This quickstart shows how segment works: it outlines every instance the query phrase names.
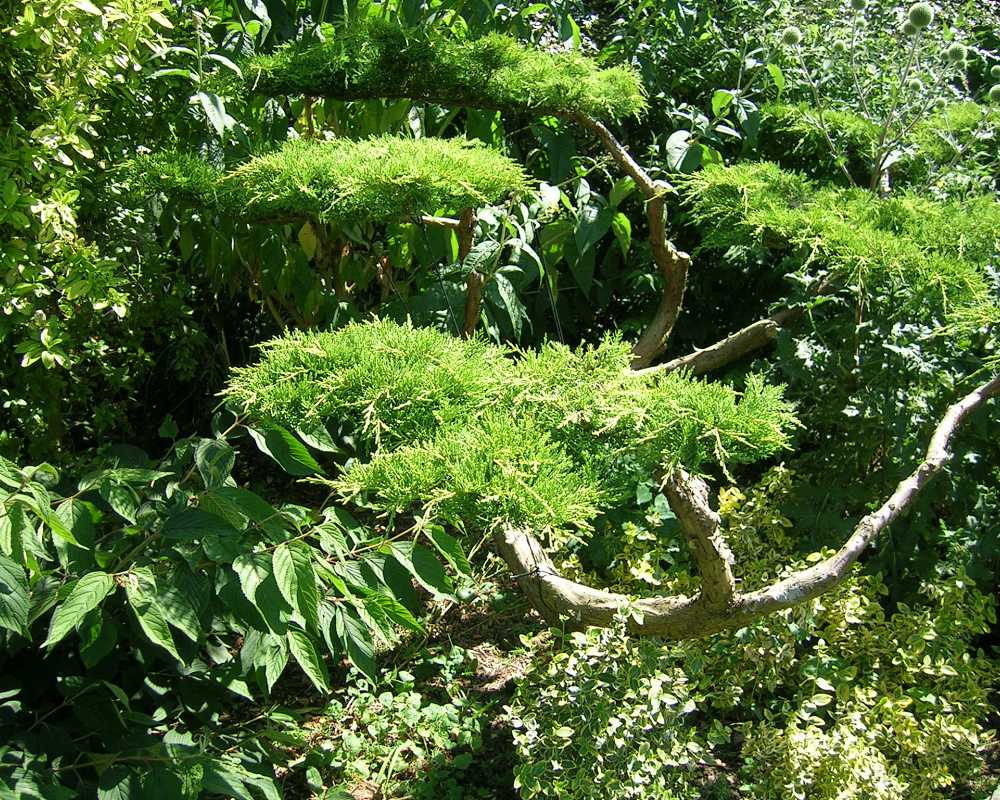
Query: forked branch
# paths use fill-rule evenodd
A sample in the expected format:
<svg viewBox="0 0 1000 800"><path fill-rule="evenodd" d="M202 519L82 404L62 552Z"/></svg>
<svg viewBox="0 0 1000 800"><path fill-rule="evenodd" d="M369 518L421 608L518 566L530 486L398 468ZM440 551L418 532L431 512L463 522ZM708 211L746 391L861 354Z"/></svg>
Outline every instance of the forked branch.
<svg viewBox="0 0 1000 800"><path fill-rule="evenodd" d="M1000 375L996 375L949 408L935 430L924 459L909 476L903 479L881 507L861 520L848 540L834 555L765 588L746 593L736 593L732 573L732 557L721 534L718 516L710 509L706 484L678 469L669 475L663 485L669 502L682 527L702 579L701 591L693 597L684 596L644 598L631 603L641 614L630 621L632 633L678 639L696 637L743 626L760 617L803 603L839 585L850 573L852 565L888 525L911 509L921 491L952 457L951 443L964 422L990 398L1000 394ZM557 623L562 617L579 626L609 626L616 612L630 601L626 596L585 586L560 576L538 540L529 532L508 527L494 534L494 546L507 563L530 602L547 621Z"/></svg>

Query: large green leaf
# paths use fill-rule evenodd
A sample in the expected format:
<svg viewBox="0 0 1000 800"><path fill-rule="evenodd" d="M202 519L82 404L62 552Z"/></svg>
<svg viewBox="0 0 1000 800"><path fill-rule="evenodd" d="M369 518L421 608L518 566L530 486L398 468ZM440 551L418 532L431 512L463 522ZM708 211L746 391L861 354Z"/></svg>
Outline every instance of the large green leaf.
<svg viewBox="0 0 1000 800"><path fill-rule="evenodd" d="M431 550L421 545L408 542L400 542L390 544L391 553L411 574L421 585L437 597L449 597L452 593L452 585L440 561Z"/></svg>
<svg viewBox="0 0 1000 800"><path fill-rule="evenodd" d="M232 447L224 441L217 439L201 439L195 451L195 464L207 488L215 488L222 486L229 477L235 463L235 453Z"/></svg>
<svg viewBox="0 0 1000 800"><path fill-rule="evenodd" d="M329 682L325 664L319 654L314 641L307 632L294 626L288 628L287 639L289 648L296 661L320 692L329 692Z"/></svg>
<svg viewBox="0 0 1000 800"><path fill-rule="evenodd" d="M27 576L22 566L6 556L0 555L0 627L19 633L27 633L29 605Z"/></svg>
<svg viewBox="0 0 1000 800"><path fill-rule="evenodd" d="M308 630L318 630L317 608L319 599L312 564L312 553L310 548L302 542L281 543L273 552L273 568L278 587L285 599L302 617Z"/></svg>
<svg viewBox="0 0 1000 800"><path fill-rule="evenodd" d="M457 539L446 532L441 525L431 525L428 531L428 536L435 547L456 571L465 575L471 575L471 567L463 550Z"/></svg>
<svg viewBox="0 0 1000 800"><path fill-rule="evenodd" d="M169 539L188 540L199 540L209 535L230 536L235 536L238 532L228 521L220 517L197 508L184 508L172 514L163 525L162 534Z"/></svg>
<svg viewBox="0 0 1000 800"><path fill-rule="evenodd" d="M157 587L155 577L150 569L142 567L133 570L126 580L125 585L129 603L142 630L153 643L165 649L179 661L183 661L177 649L166 617L157 603Z"/></svg>
<svg viewBox="0 0 1000 800"><path fill-rule="evenodd" d="M57 607L50 624L49 632L43 646L50 647L62 640L86 615L90 611L98 607L112 591L115 585L113 578L105 572L96 571L84 575L73 587L66 600Z"/></svg>
<svg viewBox="0 0 1000 800"><path fill-rule="evenodd" d="M374 656L374 648L371 633L361 620L356 611L347 607L337 606L335 610L335 623L336 637L344 644L349 660L354 666L374 683L377 681L377 671Z"/></svg>
<svg viewBox="0 0 1000 800"><path fill-rule="evenodd" d="M295 476L310 476L323 473L322 469L305 446L291 433L285 429L277 426L270 426L260 429L248 428L251 436L259 449L279 464L286 473Z"/></svg>

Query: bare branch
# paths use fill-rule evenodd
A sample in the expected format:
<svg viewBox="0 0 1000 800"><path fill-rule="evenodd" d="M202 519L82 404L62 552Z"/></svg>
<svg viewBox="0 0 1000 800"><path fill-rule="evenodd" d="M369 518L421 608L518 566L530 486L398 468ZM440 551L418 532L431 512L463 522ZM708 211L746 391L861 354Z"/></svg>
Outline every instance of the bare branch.
<svg viewBox="0 0 1000 800"><path fill-rule="evenodd" d="M844 546L834 555L766 588L743 594L732 593L731 556L718 530L718 518L707 504L707 486L681 471L674 471L665 485L671 505L683 527L702 576L702 589L696 597L683 596L646 598L631 603L642 614L629 622L633 633L678 639L692 638L746 625L753 620L809 600L839 585L850 573L852 565L887 526L910 509L921 491L952 457L951 443L964 422L990 398L1000 394L1000 373L949 408L933 434L925 458L879 509L861 520ZM506 561L532 605L551 623L567 617L577 625L608 626L617 610L630 602L626 596L589 587L561 577L536 538L526 531L509 528L494 534L494 547Z"/></svg>
<svg viewBox="0 0 1000 800"><path fill-rule="evenodd" d="M428 215L421 215L416 219L424 225L454 229L458 229L461 225L461 220L453 218Z"/></svg>
<svg viewBox="0 0 1000 800"><path fill-rule="evenodd" d="M682 304L691 259L689 255L676 249L666 236L665 211L662 189L636 161L603 123L584 114L571 114L568 118L593 133L620 168L635 181L637 187L646 199L649 239L654 260L664 282L663 292L660 303L651 321L633 348L633 368L646 367L665 350Z"/></svg>
<svg viewBox="0 0 1000 800"><path fill-rule="evenodd" d="M735 361L754 351L769 345L776 337L779 329L799 318L805 309L799 308L781 310L764 319L755 322L707 347L658 365L638 370L635 374L640 375L671 372L683 368L696 375L712 371Z"/></svg>
<svg viewBox="0 0 1000 800"><path fill-rule="evenodd" d="M483 274L474 269L468 275L466 281L465 301L462 336L468 338L472 336L479 322L483 290L485 283L485 278ZM454 228L458 237L458 256L460 262L464 262L472 249L473 243L474 210L468 207L462 213Z"/></svg>

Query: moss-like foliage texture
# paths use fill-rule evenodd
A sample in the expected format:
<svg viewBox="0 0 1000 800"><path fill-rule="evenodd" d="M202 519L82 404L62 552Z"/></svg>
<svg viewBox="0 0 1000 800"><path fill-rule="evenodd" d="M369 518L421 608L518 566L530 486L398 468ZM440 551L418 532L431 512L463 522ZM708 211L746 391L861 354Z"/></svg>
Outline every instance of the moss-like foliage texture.
<svg viewBox="0 0 1000 800"><path fill-rule="evenodd" d="M787 447L795 419L780 390L752 376L744 393L680 375L638 376L631 372L629 347L617 338L577 351L552 343L535 352L515 354L477 340L465 341L436 331L383 322L350 325L334 332L292 333L264 344L258 364L235 370L226 394L257 418L305 429L329 423L354 435L361 458L336 484L347 495L362 495L384 510L420 510L481 531L501 521L544 528L587 525L599 512L634 496L637 483L662 466L681 464L695 471L710 462L742 463L764 458Z"/></svg>
<svg viewBox="0 0 1000 800"><path fill-rule="evenodd" d="M898 147L898 157L890 168L896 184L922 184L938 169L945 169L960 156L967 162L996 158L1000 137L1000 113L997 109L972 102L950 103L916 123ZM773 103L762 108L761 152L764 157L777 161L787 168L800 169L815 176L840 180L841 176L822 131L816 109L808 104L787 104ZM881 133L878 125L853 112L844 110L826 110L823 120L853 179L861 186L869 182Z"/></svg>
<svg viewBox="0 0 1000 800"><path fill-rule="evenodd" d="M158 191L233 216L257 222L311 220L327 223L382 221L441 210L454 211L495 202L508 195L523 193L528 185L521 167L500 153L474 142L464 140L384 136L362 140L290 140L273 152L257 155L236 169L224 173L191 156L168 153L147 156L135 161L130 169L139 190Z"/></svg>
<svg viewBox="0 0 1000 800"><path fill-rule="evenodd" d="M636 72L626 67L600 68L593 60L571 52L550 53L527 47L509 37L496 34L470 40L425 29L408 29L382 20L369 20L341 31L325 42L290 45L271 55L254 58L243 67L247 89L263 95L304 95L340 99L407 98L445 105L528 111L539 114L582 113L605 119L614 119L638 115L647 105L641 82Z"/></svg>
<svg viewBox="0 0 1000 800"><path fill-rule="evenodd" d="M819 186L799 174L786 171L771 163L745 163L730 168L709 167L688 180L684 189L692 217L703 233L701 249L726 251L734 247L762 247L785 259L784 266L792 270L802 267L831 273L837 280L857 286L897 289L921 304L933 303L939 309L980 302L989 293L986 267L997 254L1000 225L1000 203L985 197L964 203L935 201L905 193L883 200L863 190Z"/></svg>

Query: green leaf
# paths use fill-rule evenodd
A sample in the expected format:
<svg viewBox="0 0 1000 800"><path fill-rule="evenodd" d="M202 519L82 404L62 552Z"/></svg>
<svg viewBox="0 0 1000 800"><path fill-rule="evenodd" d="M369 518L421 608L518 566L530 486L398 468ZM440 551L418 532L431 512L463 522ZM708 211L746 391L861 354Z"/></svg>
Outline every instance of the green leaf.
<svg viewBox="0 0 1000 800"><path fill-rule="evenodd" d="M226 112L223 100L217 95L213 93L197 92L194 96L198 101L216 132L221 137L227 129L233 125L234 120Z"/></svg>
<svg viewBox="0 0 1000 800"><path fill-rule="evenodd" d="M295 433L299 436L306 445L321 452L336 453L341 452L341 448L335 443L327 428L324 425L320 424L315 427L307 430L300 429L296 429Z"/></svg>
<svg viewBox="0 0 1000 800"><path fill-rule="evenodd" d="M374 683L376 683L377 673L374 655L374 650L371 633L354 610L338 605L335 609L335 617L336 637L344 643L348 658L354 666Z"/></svg>
<svg viewBox="0 0 1000 800"><path fill-rule="evenodd" d="M162 529L163 536L169 539L182 540L197 540L213 534L220 536L236 536L239 532L224 519L218 516L196 508L185 508L172 514L166 521Z"/></svg>
<svg viewBox="0 0 1000 800"><path fill-rule="evenodd" d="M171 624L179 630L193 642L198 642L203 629L201 619L208 607L210 587L205 579L195 574L185 565L178 565L157 581L156 602Z"/></svg>
<svg viewBox="0 0 1000 800"><path fill-rule="evenodd" d="M289 649L297 662L316 687L322 692L329 692L329 683L325 664L318 654L314 641L307 632L296 627L289 627L287 637Z"/></svg>
<svg viewBox="0 0 1000 800"><path fill-rule="evenodd" d="M52 647L64 638L86 615L90 611L98 607L101 603L112 591L115 585L113 578L105 572L95 571L85 575L77 582L64 602L57 607L50 624L48 635L42 646Z"/></svg>
<svg viewBox="0 0 1000 800"><path fill-rule="evenodd" d="M610 209L599 206L593 203L589 203L581 210L575 233L575 240L578 251L581 256L603 238L610 228L613 214Z"/></svg>
<svg viewBox="0 0 1000 800"><path fill-rule="evenodd" d="M303 444L288 431L278 426L270 426L262 429L248 428L251 436L259 449L278 463L286 473L295 476L310 476L325 473Z"/></svg>
<svg viewBox="0 0 1000 800"><path fill-rule="evenodd" d="M612 230L621 250L623 257L627 257L631 244L632 232L631 223L627 216L621 212L616 212L613 217L611 223Z"/></svg>
<svg viewBox="0 0 1000 800"><path fill-rule="evenodd" d="M125 584L128 601L142 630L153 643L163 648L179 661L184 662L178 652L166 618L156 602L156 594L157 590L155 578L149 568L142 567L133 570Z"/></svg>
<svg viewBox="0 0 1000 800"><path fill-rule="evenodd" d="M730 91L719 89L714 92L711 101L712 112L715 117L721 117L732 103L736 96Z"/></svg>
<svg viewBox="0 0 1000 800"><path fill-rule="evenodd" d="M452 589L451 582L438 559L431 550L421 545L407 542L390 544L390 548L393 556L404 566L421 585L437 597L447 597L451 595Z"/></svg>
<svg viewBox="0 0 1000 800"><path fill-rule="evenodd" d="M362 587L363 601L370 614L373 606L378 609L378 612L392 622L402 627L421 634L424 628L409 610L398 600L376 590Z"/></svg>
<svg viewBox="0 0 1000 800"><path fill-rule="evenodd" d="M523 304L518 297L515 289L506 275L499 272L494 275L494 279L487 287L487 295L501 308L506 312L516 339L520 338L524 323L528 321L528 314Z"/></svg>
<svg viewBox="0 0 1000 800"><path fill-rule="evenodd" d="M312 564L312 550L302 542L281 543L273 552L273 568L278 587L285 599L303 618L307 630L316 630L318 626L317 610L319 599Z"/></svg>
<svg viewBox="0 0 1000 800"><path fill-rule="evenodd" d="M274 576L272 556L266 553L252 553L239 556L233 562L233 567L240 579L240 585L244 595L263 617L269 629L277 633L285 633L287 626L287 616L290 606L285 602Z"/></svg>
<svg viewBox="0 0 1000 800"><path fill-rule="evenodd" d="M204 762L203 788L207 793L220 795L241 800L254 800L243 782L241 774L242 768L236 765L230 765L219 759L213 759Z"/></svg>
<svg viewBox="0 0 1000 800"><path fill-rule="evenodd" d="M219 439L201 439L195 451L195 462L198 470L206 487L211 489L222 486L229 477L235 463L235 452L229 444Z"/></svg>
<svg viewBox="0 0 1000 800"><path fill-rule="evenodd" d="M114 765L101 772L98 783L97 794L98 800L134 800L139 796L140 782L136 773L122 765Z"/></svg>
<svg viewBox="0 0 1000 800"><path fill-rule="evenodd" d="M131 524L135 524L137 511L140 504L140 499L134 489L127 485L106 480L101 483L99 493L118 515Z"/></svg>
<svg viewBox="0 0 1000 800"><path fill-rule="evenodd" d="M778 65L774 64L767 64L766 68L778 90L779 96L784 91L786 84L785 78L782 71Z"/></svg>
<svg viewBox="0 0 1000 800"><path fill-rule="evenodd" d="M634 181L631 177L626 176L617 180L613 185L609 194L608 201L611 208L616 208L626 199L636 191L636 185Z"/></svg>
<svg viewBox="0 0 1000 800"><path fill-rule="evenodd" d="M446 532L441 525L431 525L428 531L428 536L435 547L456 571L464 575L471 575L471 567L458 540Z"/></svg>
<svg viewBox="0 0 1000 800"><path fill-rule="evenodd" d="M27 576L23 567L6 556L0 555L0 627L19 633L27 634L29 605Z"/></svg>

